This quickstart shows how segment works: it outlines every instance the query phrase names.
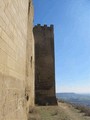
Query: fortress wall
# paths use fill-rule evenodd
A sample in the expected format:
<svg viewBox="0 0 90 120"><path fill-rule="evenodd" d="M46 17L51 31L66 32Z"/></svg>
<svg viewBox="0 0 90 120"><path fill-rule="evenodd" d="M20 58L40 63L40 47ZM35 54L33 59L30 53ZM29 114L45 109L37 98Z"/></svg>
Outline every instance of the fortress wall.
<svg viewBox="0 0 90 120"><path fill-rule="evenodd" d="M25 92L27 85L26 79L27 79L26 75L27 71L26 63L27 51L27 33L28 13L29 7L33 6L27 2L29 1L27 0L0 0L0 120L26 120L26 100L27 96ZM30 34L30 36L32 36L30 40L32 40L33 36L31 31ZM31 77L30 81L32 81L31 84L33 83L33 77ZM33 19L33 14L31 14L30 18ZM30 28L32 31L32 22L30 23L31 28ZM31 50L30 55L32 52L32 57L33 55L32 51Z"/></svg>
<svg viewBox="0 0 90 120"><path fill-rule="evenodd" d="M45 25L44 26L38 25L34 27L33 32L34 30L35 44L35 100L36 104L47 105L45 104L52 105L56 105L55 86L55 72L54 63L55 65L54 58L54 32L53 25L52 25L49 27Z"/></svg>
<svg viewBox="0 0 90 120"><path fill-rule="evenodd" d="M34 82L35 77L34 70L34 63L35 65L34 60L34 43L33 28L33 17L32 17L34 13L33 4L32 6L31 0L30 0L29 4L28 15L28 29L27 33L28 31L27 36L27 52L26 63L27 61L26 68L26 78L27 76L26 81L27 79L26 83L27 81L26 86L26 93L28 97L27 107L28 106L30 106L28 105L33 106L34 104L34 85L35 87Z"/></svg>

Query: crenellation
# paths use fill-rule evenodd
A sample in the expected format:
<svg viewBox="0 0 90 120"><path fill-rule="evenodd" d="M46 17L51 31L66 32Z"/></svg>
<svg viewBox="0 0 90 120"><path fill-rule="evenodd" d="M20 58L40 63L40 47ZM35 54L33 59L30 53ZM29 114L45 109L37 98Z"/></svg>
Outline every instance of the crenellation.
<svg viewBox="0 0 90 120"><path fill-rule="evenodd" d="M48 27L45 23L43 27L42 25L42 28L47 28Z"/></svg>
<svg viewBox="0 0 90 120"><path fill-rule="evenodd" d="M51 24L50 27L53 28L54 28L54 25Z"/></svg>
<svg viewBox="0 0 90 120"><path fill-rule="evenodd" d="M50 29L48 28L53 29L54 29L54 26L52 24L49 26L45 24L44 25L38 24L34 26L34 29L38 27L44 29L45 28Z"/></svg>

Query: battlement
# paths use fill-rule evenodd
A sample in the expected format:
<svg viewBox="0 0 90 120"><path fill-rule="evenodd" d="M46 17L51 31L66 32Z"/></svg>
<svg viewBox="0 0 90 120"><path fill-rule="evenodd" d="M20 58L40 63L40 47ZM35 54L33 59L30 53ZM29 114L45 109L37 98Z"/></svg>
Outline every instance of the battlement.
<svg viewBox="0 0 90 120"><path fill-rule="evenodd" d="M54 25L51 24L50 26L46 25L47 24L41 25L42 24L38 24L33 27L35 28L43 28L54 29Z"/></svg>

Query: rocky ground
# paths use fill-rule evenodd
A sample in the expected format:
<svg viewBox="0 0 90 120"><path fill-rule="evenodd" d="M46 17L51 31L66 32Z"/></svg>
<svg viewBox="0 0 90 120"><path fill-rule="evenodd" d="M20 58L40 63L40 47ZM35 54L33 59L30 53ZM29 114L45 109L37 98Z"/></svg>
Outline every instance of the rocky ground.
<svg viewBox="0 0 90 120"><path fill-rule="evenodd" d="M76 108L72 107L72 105L65 103L59 103L58 106L51 106L39 107L31 108L29 114L28 118L30 118L27 120L90 120L90 117L84 116L84 113L80 113L80 111L75 109Z"/></svg>

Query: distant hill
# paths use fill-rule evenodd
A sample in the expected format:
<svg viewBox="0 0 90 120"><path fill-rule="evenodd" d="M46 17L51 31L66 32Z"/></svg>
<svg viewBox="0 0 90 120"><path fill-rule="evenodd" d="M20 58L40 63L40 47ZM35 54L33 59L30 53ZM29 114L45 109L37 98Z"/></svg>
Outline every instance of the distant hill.
<svg viewBox="0 0 90 120"><path fill-rule="evenodd" d="M90 94L83 94L69 93L57 93L56 95L58 99L62 99L71 103L77 104L81 104L87 106L89 106L90 108Z"/></svg>

